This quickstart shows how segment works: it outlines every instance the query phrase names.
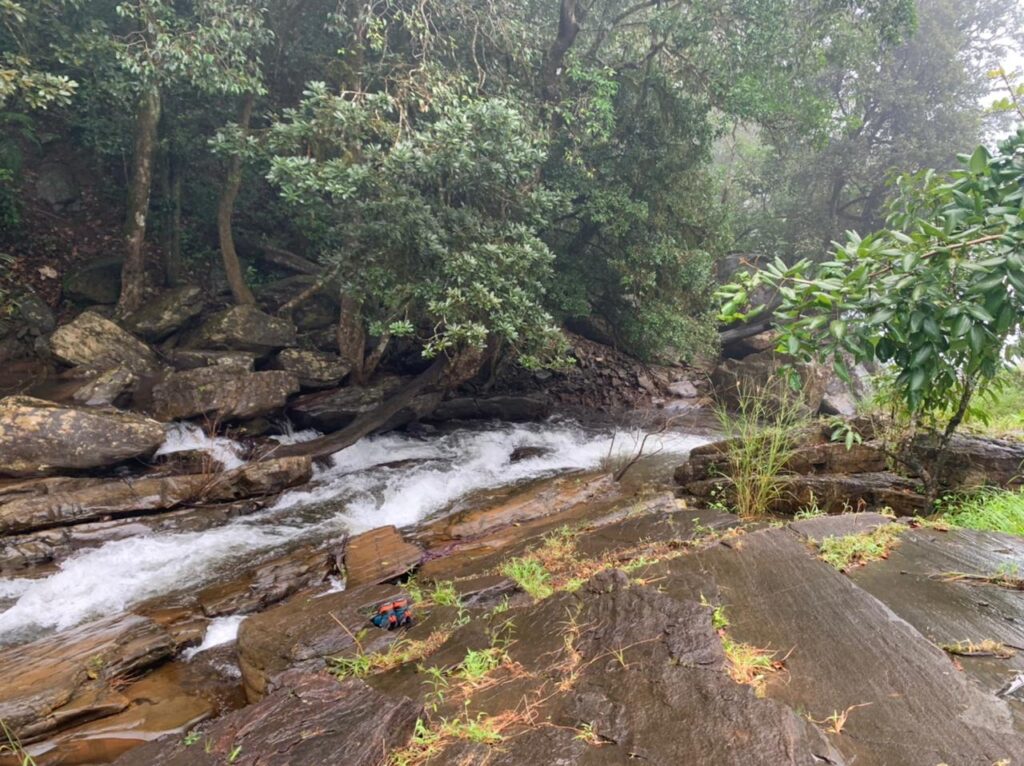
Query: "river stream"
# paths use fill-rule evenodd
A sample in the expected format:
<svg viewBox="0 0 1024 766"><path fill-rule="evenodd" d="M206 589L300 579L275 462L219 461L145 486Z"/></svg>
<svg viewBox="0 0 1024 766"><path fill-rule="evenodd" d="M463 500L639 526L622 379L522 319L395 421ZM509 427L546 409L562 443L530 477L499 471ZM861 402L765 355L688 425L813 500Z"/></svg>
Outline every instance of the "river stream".
<svg viewBox="0 0 1024 766"><path fill-rule="evenodd" d="M389 524L407 528L445 511L477 491L507 486L537 478L599 467L611 455L633 453L638 445L637 433L587 428L573 421L553 420L536 424L491 424L428 435L394 433L368 438L334 455L328 466L317 467L312 484L284 494L263 511L199 532L156 532L108 542L98 547L79 551L46 577L0 579L0 603L9 605L0 614L0 645L24 642L95 619L124 612L143 600L204 585L255 559L283 553L297 544L316 542ZM163 451L200 448L213 453L229 466L241 464L241 452L227 439L208 440L198 430L182 426L171 433ZM668 433L648 438L646 464L677 464L682 455L708 439L694 434ZM522 460L511 460L514 448L539 447ZM288 441L309 438L310 433L290 434Z"/></svg>

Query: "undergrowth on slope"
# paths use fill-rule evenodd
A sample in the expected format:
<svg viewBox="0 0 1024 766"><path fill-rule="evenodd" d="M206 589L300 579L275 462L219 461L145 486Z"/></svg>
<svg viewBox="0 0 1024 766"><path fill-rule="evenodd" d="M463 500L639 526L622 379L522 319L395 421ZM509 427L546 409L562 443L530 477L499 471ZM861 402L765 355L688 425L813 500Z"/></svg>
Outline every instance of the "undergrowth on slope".
<svg viewBox="0 0 1024 766"><path fill-rule="evenodd" d="M780 381L769 381L761 391L738 391L738 408L734 411L719 406L716 413L722 430L726 438L726 466L722 473L722 479L728 488L727 494L737 515L744 519L758 518L768 513L783 496L785 485L783 478L787 465L796 451L793 434L803 422L801 401Z"/></svg>
<svg viewBox="0 0 1024 766"><path fill-rule="evenodd" d="M1024 490L1007 490L988 488L966 495L954 496L943 500L940 508L941 518L947 522L956 526L983 531L992 531L1024 537Z"/></svg>

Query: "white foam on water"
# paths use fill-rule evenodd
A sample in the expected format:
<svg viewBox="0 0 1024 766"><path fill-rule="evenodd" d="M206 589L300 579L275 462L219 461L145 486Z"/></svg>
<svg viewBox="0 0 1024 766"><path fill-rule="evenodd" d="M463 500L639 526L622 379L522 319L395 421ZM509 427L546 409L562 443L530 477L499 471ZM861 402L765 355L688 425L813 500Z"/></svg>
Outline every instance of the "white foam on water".
<svg viewBox="0 0 1024 766"><path fill-rule="evenodd" d="M222 465L226 471L244 466L246 461L242 458L243 448L241 444L225 437L209 437L198 425L182 422L173 424L167 431L164 443L157 451L156 455L167 455L179 452L194 450L205 452Z"/></svg>
<svg viewBox="0 0 1024 766"><path fill-rule="evenodd" d="M231 615L213 619L208 626L202 642L198 646L187 649L182 655L185 660L190 660L195 656L200 653L235 640L241 623L245 619L245 615Z"/></svg>
<svg viewBox="0 0 1024 766"><path fill-rule="evenodd" d="M145 599L197 585L217 573L217 566L233 560L243 560L256 551L267 550L284 544L301 532L301 528L281 526L269 527L233 523L201 532L146 535L109 542L98 548L83 551L63 562L58 572L46 578L28 580L16 603L0 614L0 644L45 632L67 629L88 620L116 614Z"/></svg>
<svg viewBox="0 0 1024 766"><path fill-rule="evenodd" d="M57 572L45 578L0 580L0 595L18 600L0 614L0 645L20 641L121 612L146 599L193 588L232 574L256 558L278 552L297 541L310 542L333 539L346 530L355 533L383 525L410 526L447 507L469 493L572 470L597 468L609 453L634 453L637 444L627 434L592 431L566 421L540 424L498 424L425 437L394 433L365 439L334 456L331 466L317 469L311 485L284 494L271 508L201 532L161 532L108 542L97 548L83 550L61 563ZM702 437L666 433L648 440L645 453L679 454L707 441ZM512 463L510 454L516 447L541 447L545 453ZM179 444L193 438L208 444L184 427Z"/></svg>
<svg viewBox="0 0 1024 766"><path fill-rule="evenodd" d="M279 510L297 506L342 502L338 515L353 534L387 524L403 527L413 525L471 492L512 484L529 478L573 470L596 469L608 455L633 454L639 443L633 434L589 431L573 424L550 424L501 425L484 430L463 430L437 437L418 439L400 433L367 438L334 456L332 468L319 469L313 486L284 494L275 506ZM649 437L645 453L684 453L708 440L693 435L667 434ZM543 448L544 454L514 462L509 459L514 448L527 446ZM406 464L391 468L386 464L398 462Z"/></svg>
<svg viewBox="0 0 1024 766"><path fill-rule="evenodd" d="M309 441L323 435L320 431L313 429L296 430L294 424L289 420L285 419L280 423L280 427L283 433L276 435L272 435L268 438L283 445L289 445Z"/></svg>
<svg viewBox="0 0 1024 766"><path fill-rule="evenodd" d="M27 591L31 587L33 580L29 579L6 579L0 578L0 599L9 599L19 597Z"/></svg>

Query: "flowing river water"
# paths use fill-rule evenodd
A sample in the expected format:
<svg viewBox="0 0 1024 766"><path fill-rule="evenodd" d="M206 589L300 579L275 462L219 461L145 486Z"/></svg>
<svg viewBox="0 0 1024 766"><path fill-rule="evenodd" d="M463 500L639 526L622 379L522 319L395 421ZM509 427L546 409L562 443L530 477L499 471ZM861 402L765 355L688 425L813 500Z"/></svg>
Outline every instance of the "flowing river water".
<svg viewBox="0 0 1024 766"><path fill-rule="evenodd" d="M268 509L198 532L155 532L107 542L98 547L81 550L45 576L0 579L0 645L19 643L99 618L122 613L141 601L212 582L253 559L285 551L297 544L326 540L388 524L407 528L451 508L453 504L477 491L512 485L532 479L599 467L609 456L633 453L639 443L637 433L588 428L567 419L534 424L494 423L428 435L394 433L368 438L334 455L328 466L317 467L312 484L283 494ZM228 467L243 463L236 445L225 439L210 440L195 429L183 426L173 430L163 451L199 448L213 452ZM670 432L648 438L646 465L675 465L686 452L709 439L692 433ZM229 617L220 628L227 641L239 619ZM537 447L521 460L511 459L514 448ZM310 437L309 432L286 437L295 440Z"/></svg>

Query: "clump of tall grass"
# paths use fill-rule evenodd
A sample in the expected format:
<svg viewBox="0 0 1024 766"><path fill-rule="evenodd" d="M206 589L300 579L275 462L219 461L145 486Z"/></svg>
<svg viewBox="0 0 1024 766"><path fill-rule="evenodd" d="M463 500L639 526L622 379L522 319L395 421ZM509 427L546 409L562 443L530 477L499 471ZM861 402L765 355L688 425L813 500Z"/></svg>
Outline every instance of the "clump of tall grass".
<svg viewBox="0 0 1024 766"><path fill-rule="evenodd" d="M941 515L944 521L956 526L985 531L994 531L1024 537L1024 490L1008 490L990 488L980 490L974 493L945 499L941 506Z"/></svg>
<svg viewBox="0 0 1024 766"><path fill-rule="evenodd" d="M770 381L764 388L740 390L736 410L717 407L716 413L727 442L723 479L728 488L727 493L737 514L742 518L755 518L763 515L773 508L782 497L785 490L784 476L786 466L797 450L794 437L799 428L805 424L806 416L797 391L780 396L781 385Z"/></svg>

